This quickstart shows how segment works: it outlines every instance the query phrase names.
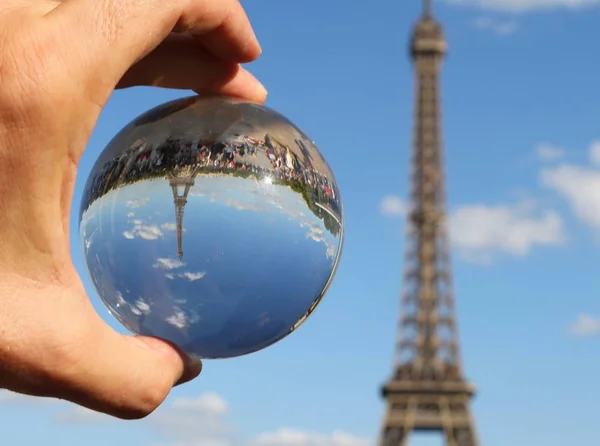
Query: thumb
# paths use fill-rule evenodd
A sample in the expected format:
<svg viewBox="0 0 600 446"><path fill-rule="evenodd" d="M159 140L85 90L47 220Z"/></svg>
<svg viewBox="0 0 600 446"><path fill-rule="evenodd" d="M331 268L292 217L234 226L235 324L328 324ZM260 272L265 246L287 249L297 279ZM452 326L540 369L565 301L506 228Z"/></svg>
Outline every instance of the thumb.
<svg viewBox="0 0 600 446"><path fill-rule="evenodd" d="M90 409L125 419L136 419L145 417L154 411L166 398L173 386L191 380L200 374L202 366L201 360L193 360L165 341L149 337L120 335L99 320L99 332L94 333L91 343L87 341L81 344L85 349L76 366L70 372L65 394L58 396Z"/></svg>

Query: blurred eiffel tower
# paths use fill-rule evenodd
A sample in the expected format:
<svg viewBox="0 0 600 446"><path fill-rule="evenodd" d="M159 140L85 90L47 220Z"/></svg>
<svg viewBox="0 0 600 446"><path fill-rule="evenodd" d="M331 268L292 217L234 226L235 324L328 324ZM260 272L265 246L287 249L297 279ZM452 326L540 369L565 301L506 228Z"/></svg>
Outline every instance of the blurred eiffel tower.
<svg viewBox="0 0 600 446"><path fill-rule="evenodd" d="M413 30L410 51L415 66L416 96L414 115L411 191L411 206L408 218L407 250L402 300L403 314L400 323L400 338L397 348L397 360L393 376L382 388L382 394L386 401L386 410L383 422L379 446L406 446L411 431L436 431L443 434L447 446L478 446L478 441L470 406L475 390L463 377L455 315L450 260L446 222L441 129L441 108L439 102L439 73L446 47L442 27L432 16L431 0L423 0L423 13Z"/></svg>
<svg viewBox="0 0 600 446"><path fill-rule="evenodd" d="M182 260L183 254L182 238L184 210L187 203L187 197L191 188L195 183L195 178L198 172L198 167L194 167L186 176L176 176L170 172L168 175L169 184L172 190L175 208L176 220L176 229L178 253L179 260ZM183 187L183 193L180 194L180 187Z"/></svg>

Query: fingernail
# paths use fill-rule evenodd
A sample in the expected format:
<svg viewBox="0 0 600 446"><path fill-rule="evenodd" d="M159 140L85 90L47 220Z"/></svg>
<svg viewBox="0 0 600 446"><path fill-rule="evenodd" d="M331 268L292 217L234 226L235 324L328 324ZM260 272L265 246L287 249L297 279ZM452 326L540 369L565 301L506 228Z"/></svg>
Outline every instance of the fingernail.
<svg viewBox="0 0 600 446"><path fill-rule="evenodd" d="M176 386L186 383L194 379L199 376L202 370L203 365L201 360L199 357L186 355L184 361L184 370L182 375L175 385Z"/></svg>
<svg viewBox="0 0 600 446"><path fill-rule="evenodd" d="M246 72L248 76L252 81L254 85L254 97L257 101L261 103L265 101L268 94L267 90L264 86L255 76L250 73L246 71Z"/></svg>
<svg viewBox="0 0 600 446"><path fill-rule="evenodd" d="M263 103L266 99L268 92L262 83L251 73L244 68L241 68L237 80L239 83L238 85L245 90L243 95L249 99L250 99L259 103ZM252 89L249 91L247 90Z"/></svg>
<svg viewBox="0 0 600 446"><path fill-rule="evenodd" d="M260 98L261 98L261 102L264 102L266 99L268 95L268 92L266 88L261 83L257 81L256 92L256 96Z"/></svg>

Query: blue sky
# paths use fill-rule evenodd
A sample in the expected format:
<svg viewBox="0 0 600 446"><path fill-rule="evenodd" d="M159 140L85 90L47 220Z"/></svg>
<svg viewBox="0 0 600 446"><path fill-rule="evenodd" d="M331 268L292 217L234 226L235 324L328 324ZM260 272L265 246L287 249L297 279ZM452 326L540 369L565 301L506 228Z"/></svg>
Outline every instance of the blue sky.
<svg viewBox="0 0 600 446"><path fill-rule="evenodd" d="M480 389L473 406L480 438L485 446L595 445L600 431L597 423L600 325L599 275L600 209L600 91L597 82L600 60L596 58L600 1L594 0L438 0L434 8L444 24L450 48L443 75L444 126L454 255L455 285L466 374ZM269 88L268 105L285 114L317 142L334 170L343 195L346 218L346 237L342 261L331 289L318 310L297 332L266 350L238 359L206 363L201 378L174 391L162 408L143 422L118 422L67 405L0 393L2 443L10 446L74 444L128 446L371 446L377 436L384 408L377 388L391 374L403 256L403 219L407 183L412 104L412 68L406 53L410 27L421 9L417 1L376 0L278 1L244 2L265 53L250 68ZM115 94L103 114L82 161L75 199L77 207L85 178L101 149L126 123L149 108L186 93L135 88ZM74 211L72 222L74 258L79 271L84 272ZM410 446L440 446L438 438L416 437ZM88 284L93 301L106 320L117 327Z"/></svg>

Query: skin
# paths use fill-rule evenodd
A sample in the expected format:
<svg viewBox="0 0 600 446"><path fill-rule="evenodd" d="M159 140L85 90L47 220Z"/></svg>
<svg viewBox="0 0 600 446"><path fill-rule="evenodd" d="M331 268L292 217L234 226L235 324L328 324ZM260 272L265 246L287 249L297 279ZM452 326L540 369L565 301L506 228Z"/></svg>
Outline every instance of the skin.
<svg viewBox="0 0 600 446"><path fill-rule="evenodd" d="M120 335L106 325L94 311L73 264L69 247L69 219L78 163L101 111L114 89L142 85L196 90L200 94L228 94L261 103L267 98L265 88L238 64L255 60L262 51L239 0L69 0L65 1L21 0L0 0L0 241L0 387L34 396L59 398L124 419L142 418L158 408L174 385L194 379L201 371L201 363L191 361L173 347L159 339Z"/></svg>

